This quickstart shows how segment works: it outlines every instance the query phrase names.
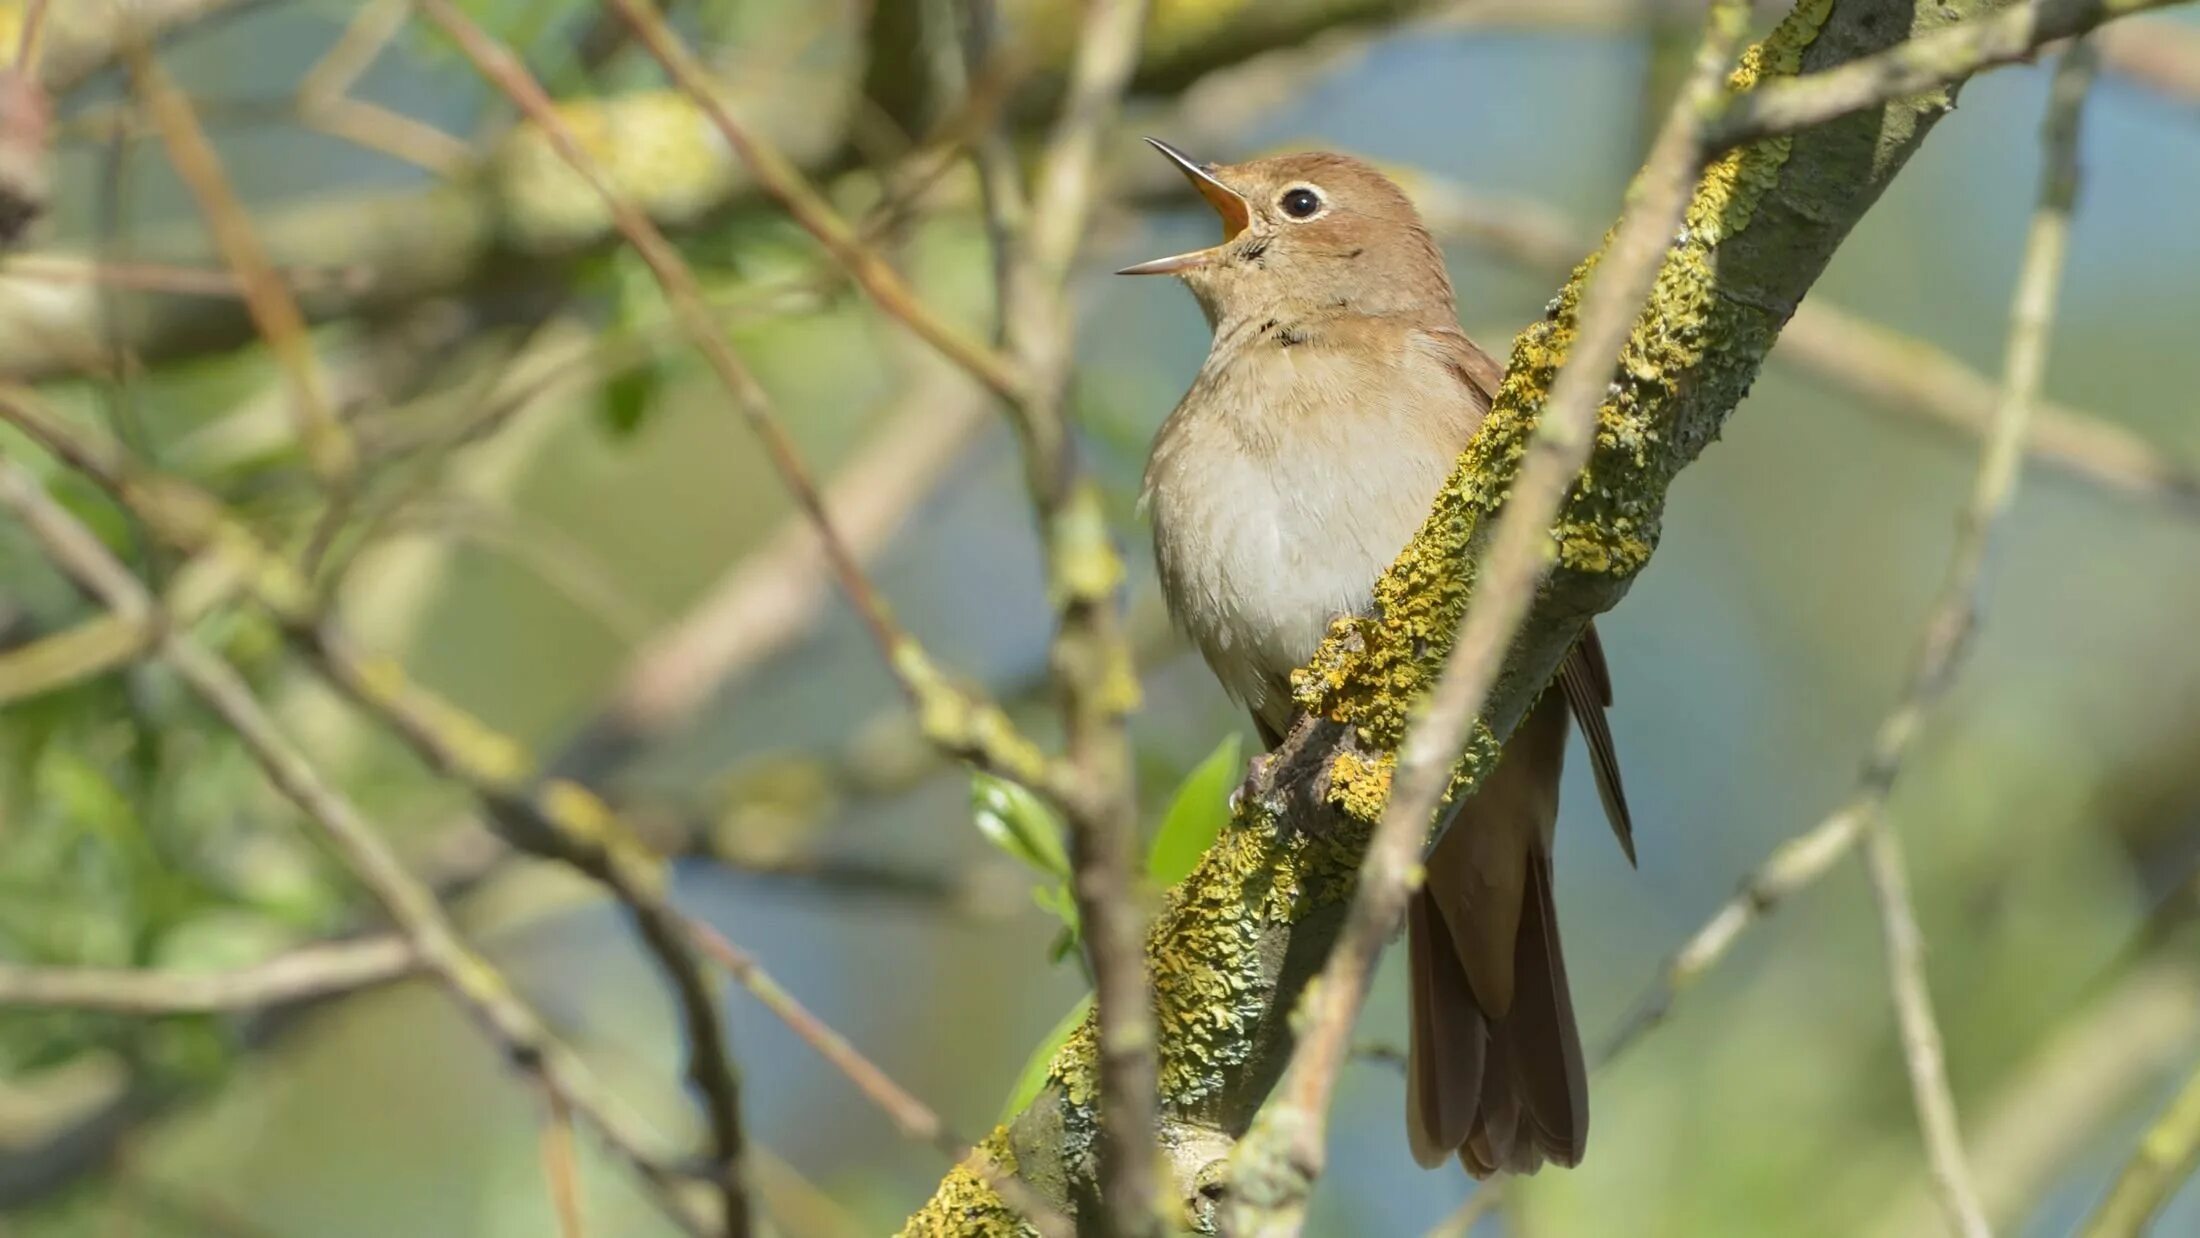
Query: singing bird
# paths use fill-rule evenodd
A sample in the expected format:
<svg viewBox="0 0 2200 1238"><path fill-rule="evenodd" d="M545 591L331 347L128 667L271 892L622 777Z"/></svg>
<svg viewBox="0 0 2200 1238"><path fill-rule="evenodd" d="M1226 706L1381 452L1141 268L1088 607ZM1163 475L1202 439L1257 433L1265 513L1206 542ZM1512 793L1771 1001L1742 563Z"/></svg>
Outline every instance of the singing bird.
<svg viewBox="0 0 2200 1238"><path fill-rule="evenodd" d="M1200 164L1152 138L1223 220L1223 240L1214 246L1125 268L1124 274L1174 274L1190 288L1213 328L1213 344L1192 386L1156 436L1143 480L1161 582L1174 618L1273 749L1292 723L1291 671L1309 659L1334 617L1366 609L1376 579L1417 530L1455 461L1486 415L1504 368L1462 333L1443 256L1402 190L1365 162L1335 153L1297 153L1228 166ZM1411 898L1407 919L1412 998L1406 1126L1415 1159L1432 1168L1454 1155L1476 1176L1579 1163L1587 1136L1586 1076L1564 970L1552 886L1551 847L1569 715L1581 726L1610 823L1632 862L1631 830L1606 719L1611 682L1592 628L1504 746L1501 757L1426 862L1426 884Z"/></svg>

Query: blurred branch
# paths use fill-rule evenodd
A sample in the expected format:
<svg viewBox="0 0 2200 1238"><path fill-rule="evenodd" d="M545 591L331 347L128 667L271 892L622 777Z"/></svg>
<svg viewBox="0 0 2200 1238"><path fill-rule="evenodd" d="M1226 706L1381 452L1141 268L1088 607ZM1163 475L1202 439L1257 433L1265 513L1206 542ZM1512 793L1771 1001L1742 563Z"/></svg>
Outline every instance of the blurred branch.
<svg viewBox="0 0 2200 1238"><path fill-rule="evenodd" d="M2054 79L2043 134L2041 187L2013 303L2002 398L1959 529L1946 580L1926 622L1925 633L1904 703L1887 725L1867 765L1864 838L1865 862L1883 921L1890 979L1918 1120L1949 1229L1965 1238L1985 1238L1991 1232L1963 1151L1955 1106L1946 1076L1944 1043L1933 1013L1925 971L1923 937L1915 918L1900 844L1886 819L1885 806L1921 720L1952 683L1974 634L1983 591L1982 576L1993 528L2012 502L2033 406L2042 388L2055 307L2068 251L2070 220L2077 193L2079 123L2096 68L2091 48L2082 39L2065 52Z"/></svg>
<svg viewBox="0 0 2200 1238"><path fill-rule="evenodd" d="M132 58L132 78L160 133L172 165L189 190L227 266L235 273L244 303L271 356L288 381L291 407L302 451L327 494L332 517L344 510L357 483L358 451L331 403L326 377L306 328L305 318L262 243L252 219L231 184L188 101L153 58L140 53Z"/></svg>
<svg viewBox="0 0 2200 1238"><path fill-rule="evenodd" d="M635 752L685 726L733 680L813 632L831 589L831 570L810 520L799 514L783 519L756 548L735 563L687 612L638 650L605 700L551 764L566 776L597 785ZM904 525L913 510L933 493L990 418L989 403L973 385L925 366L883 423L820 489L821 507L859 565L870 563Z"/></svg>
<svg viewBox="0 0 2200 1238"><path fill-rule="evenodd" d="M692 272L648 217L607 178L537 83L512 54L445 0L422 0L422 12L458 46L489 81L519 105L567 167L587 181L620 232L643 259L677 315L681 327L759 438L774 468L823 542L834 576L887 661L897 683L919 709L934 740L981 767L1042 787L1052 782L1052 762L1014 727L996 705L950 681L894 622L847 545L836 532L808 470L778 420L766 393L715 328Z"/></svg>
<svg viewBox="0 0 2200 1238"><path fill-rule="evenodd" d="M564 168L534 126L520 125L464 176L425 190L353 192L262 213L259 233L277 266L370 271L372 279L300 298L307 321L321 322L381 311L461 289L487 293L520 273L539 279L547 265L565 264L606 243L613 230L585 185ZM613 167L616 183L664 227L690 230L758 200L758 185L686 95L676 91L646 91L563 102L560 114L587 132L592 150ZM1260 0L1222 0L1171 10L1144 31L1140 89L1168 92L1203 72L1332 29L1382 20L1417 6L1402 0L1299 0L1284 6ZM718 91L737 90L744 130L807 173L850 164L846 119L857 83L820 74L785 77L729 70L713 79ZM0 374L22 381L107 370L114 351L104 340L106 318L90 289L65 294L0 287ZM113 330L147 364L231 349L254 337L242 312L148 297ZM118 0L74 0L56 11L48 40L47 85L58 92L118 54ZM131 0L139 28L149 38L216 14L247 11L267 0ZM1059 68L1068 63L1070 0L1035 5L1034 68ZM181 234L154 248L171 261L190 257L193 243ZM451 151L434 158L448 170Z"/></svg>
<svg viewBox="0 0 2200 1238"><path fill-rule="evenodd" d="M2145 1230L2152 1219L2200 1164L2200 1071L2195 1072L2156 1122L2147 1129L2108 1194L2084 1226L2084 1238L2133 1238Z"/></svg>
<svg viewBox="0 0 2200 1238"><path fill-rule="evenodd" d="M1005 134L981 135L978 153L997 280L1001 339L1027 379L1009 403L1046 561L1049 594L1060 614L1048 660L1062 703L1069 777L1051 792L1068 825L1071 890L1094 983L1098 1158L1096 1207L1085 1228L1112 1235L1155 1236L1177 1229L1157 1147L1158 1061L1152 989L1141 949L1147 922L1139 881L1137 802L1126 724L1141 692L1118 611L1124 571L1108 532L1098 485L1079 465L1069 422L1068 394L1077 339L1068 284L1097 196L1098 144L1110 132L1136 67L1149 7L1144 0L1096 0L1084 8L1067 93L1038 158L1028 196L1010 162ZM992 67L990 0L975 0L970 17L976 74Z"/></svg>
<svg viewBox="0 0 2200 1238"><path fill-rule="evenodd" d="M2035 0L1986 17L1944 25L1881 53L1794 80L1771 83L1742 95L1710 129L1706 137L1714 149L1796 130L1850 114L1867 107L1940 89L1984 69L2028 58L2048 44L2085 33L2110 20L2183 0Z"/></svg>
<svg viewBox="0 0 2200 1238"><path fill-rule="evenodd" d="M655 1140L560 1042L556 1041L495 967L464 943L429 891L407 872L382 840L381 834L296 751L231 666L173 631L164 628L157 653L241 740L278 790L295 803L354 874L371 891L411 943L423 967L440 980L515 1062L557 1090L651 1186L659 1203L690 1232L702 1238L710 1232L688 1213L671 1180L645 1147ZM112 558L93 534L57 505L19 465L0 457L0 503L31 532L54 561L92 595L130 621L142 622L156 605L124 567Z"/></svg>
<svg viewBox="0 0 2200 1238"><path fill-rule="evenodd" d="M1970 638L1989 531L2013 492L2025 429L2043 374L2048 325L2067 241L2068 213L2075 194L2076 119L2091 70L2082 54L2074 53L2056 79L2055 106L2047 130L2042 196L2013 318L2005 392L1941 595L1927 624L1927 634L1902 705L1883 723L1858 796L1825 823L1786 845L1745 884L1744 893L1720 912L1668 963L1663 978L1603 1054L1609 1061L1665 1015L1674 996L1710 968L1745 927L1787 895L1813 882L1860 838L1867 843L1867 859L1886 923L1890 967L1920 1116L1951 1228L1970 1235L1988 1232L1983 1210L1964 1166L1923 976L1921 939L1910 911L1900 858L1883 818L1885 801L1926 713L1945 691Z"/></svg>
<svg viewBox="0 0 2200 1238"><path fill-rule="evenodd" d="M80 684L138 658L154 647L161 627L186 628L228 600L243 585L229 565L211 557L192 560L173 575L157 617L135 621L108 610L61 630L0 651L0 706Z"/></svg>
<svg viewBox="0 0 2200 1238"><path fill-rule="evenodd" d="M1015 400L1021 381L1010 364L925 304L894 268L843 219L788 158L737 121L716 95L717 85L654 10L640 0L604 0L632 29L686 97L692 100L766 193L827 250L879 307L1000 396Z"/></svg>
<svg viewBox="0 0 2200 1238"><path fill-rule="evenodd" d="M1298 680L1306 716L1239 794L1238 809L1191 877L1170 893L1147 941L1160 1039L1163 1141L1189 1222L1203 1228L1234 1204L1214 1198L1237 1141L1276 1082L1289 1051L1292 1019L1312 971L1338 938L1370 831L1388 795L1397 746L1432 683L1474 590L1467 579L1516 475L1557 366L1575 342L1587 263L1542 319L1519 337L1504 386L1421 532L1377 585L1375 613L1342 621ZM1717 432L1756 375L1782 325L1840 243L1944 112L1926 100L1906 100L1716 160L1699 186L1658 278L1653 310L1637 322L1600 412L1586 476L1563 509L1557 562L1483 711L1485 747L1512 730L1590 617L1617 603L1654 548L1667 486ZM1067 1200L1088 1198L1097 1067L1095 1030L1088 1021L1055 1058L1039 1097L994 1136L1027 1181ZM1743 57L1743 78L1787 76L1881 51L1952 7L1959 16L1992 10L1993 0L1918 8L1904 0L1807 2ZM980 1228L1007 1215L968 1175L951 1175L907 1228L914 1233Z"/></svg>
<svg viewBox="0 0 2200 1238"><path fill-rule="evenodd" d="M368 0L358 8L334 45L300 77L295 97L301 123L446 177L459 176L475 162L472 146L432 126L351 96L351 89L403 28L411 8L411 0Z"/></svg>
<svg viewBox="0 0 2200 1238"><path fill-rule="evenodd" d="M1011 1203L1043 1238L1068 1238L1072 1231L1067 1220L984 1151L949 1130L936 1112L905 1090L781 986L746 952L706 924L690 921L698 948L769 1010L788 1028L853 1084L909 1138L932 1145L958 1167L979 1176Z"/></svg>
<svg viewBox="0 0 2200 1238"><path fill-rule="evenodd" d="M2116 23L2102 28L2094 36L2105 70L2175 103L2200 109L2200 28L2176 21L2151 19Z"/></svg>
<svg viewBox="0 0 2200 1238"><path fill-rule="evenodd" d="M1495 1214L1503 1207L1512 1179L1498 1178L1478 1183L1466 1201L1428 1230L1424 1238L1469 1238L1475 1226L1487 1217Z"/></svg>
<svg viewBox="0 0 2200 1238"><path fill-rule="evenodd" d="M557 1226L557 1238L585 1238L584 1207L582 1202L577 1159L574 1147L571 1114L563 1098L550 1089L544 1089L545 1111L539 1138L542 1164Z"/></svg>
<svg viewBox="0 0 2200 1238"><path fill-rule="evenodd" d="M270 5L278 0L69 0L58 7L47 40L41 75L45 86L56 95L65 95L95 73L119 61L131 43L154 44L217 18L241 15Z"/></svg>
<svg viewBox="0 0 2200 1238"><path fill-rule="evenodd" d="M34 966L0 963L0 1007L27 1006L93 1010L140 1015L234 1011L298 1001L382 983L410 973L422 963L413 943L399 935L384 935L305 946L254 965L221 972L192 972Z"/></svg>
<svg viewBox="0 0 2200 1238"><path fill-rule="evenodd" d="M321 608L321 597L303 576L266 548L211 497L176 479L154 475L69 427L24 394L0 397L0 415L110 492L160 540L185 553L221 555L235 561L253 599L275 617L291 640L348 699L392 728L430 767L464 785L517 846L568 864L604 885L629 912L645 945L658 960L685 1016L691 1076L705 1103L720 1164L726 1227L739 1234L747 1223L748 1203L740 1181L739 1084L728 1055L715 999L668 895L664 862L642 845L604 802L576 783L539 778L524 747L410 680L392 659L363 657Z"/></svg>
<svg viewBox="0 0 2200 1238"><path fill-rule="evenodd" d="M1598 412L1639 320L1659 315L1652 297L1672 236L1688 217L1705 157L1698 136L1702 123L1715 117L1749 25L1748 0L1714 0L1686 81L1661 125L1623 214L1590 273L1577 280L1575 328L1547 390L1495 526L1466 579L1475 601L1460 618L1438 676L1398 748L1381 817L1372 832L1343 929L1297 1015L1302 1027L1283 1078L1240 1142L1231 1162L1231 1209L1224 1214L1224 1230L1235 1235L1297 1235L1325 1160L1327 1119L1336 1079L1380 952L1402 921L1427 846L1451 824L1440 810L1463 758L1474 781L1494 764L1498 741L1479 721L1552 560L1552 531L1597 442Z"/></svg>
<svg viewBox="0 0 2200 1238"><path fill-rule="evenodd" d="M1972 1160L1988 1214L2002 1217L2023 1217L2061 1179L2073 1162L2098 1154L2103 1129L2148 1094L2200 1044L2200 956L2183 945L2159 951L2117 974L2114 984L2075 1008L2016 1073L1973 1113ZM1880 1234L1917 1234L1932 1226L1935 1207L1930 1189L1911 1191L1861 1232Z"/></svg>

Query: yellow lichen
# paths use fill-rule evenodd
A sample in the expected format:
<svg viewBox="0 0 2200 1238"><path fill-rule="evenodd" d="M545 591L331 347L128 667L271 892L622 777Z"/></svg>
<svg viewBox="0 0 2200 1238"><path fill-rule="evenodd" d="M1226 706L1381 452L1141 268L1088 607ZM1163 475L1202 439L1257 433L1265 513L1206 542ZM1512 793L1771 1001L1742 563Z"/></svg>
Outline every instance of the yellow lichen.
<svg viewBox="0 0 2200 1238"><path fill-rule="evenodd" d="M899 1230L896 1238L1020 1238L1037 1232L1002 1201L999 1195L972 1166L972 1158L985 1157L994 1173L1014 1174L1019 1166L1005 1128L997 1128L968 1157L949 1172L930 1201Z"/></svg>
<svg viewBox="0 0 2200 1238"><path fill-rule="evenodd" d="M1789 155L1791 141L1780 137L1729 151L1706 168L1640 319L1625 346L1610 392L1598 412L1595 449L1553 532L1557 566L1566 572L1624 578L1640 570L1657 544L1664 483L1701 443L1671 441L1658 430L1684 378L1695 392L1740 393L1778 328L1772 312L1718 295L1716 249L1746 228ZM1598 259L1595 254L1579 265L1542 320L1520 333L1493 407L1417 535L1378 583L1371 614L1338 624L1294 685L1299 703L1315 713L1354 725L1374 749L1394 749L1432 683L1473 590L1478 538L1508 492L1553 379L1573 344L1582 293ZM1793 73L1831 8L1831 0L1805 0L1764 42L1746 51L1730 82L1743 89L1768 75ZM1365 813L1365 780L1346 770L1341 790Z"/></svg>

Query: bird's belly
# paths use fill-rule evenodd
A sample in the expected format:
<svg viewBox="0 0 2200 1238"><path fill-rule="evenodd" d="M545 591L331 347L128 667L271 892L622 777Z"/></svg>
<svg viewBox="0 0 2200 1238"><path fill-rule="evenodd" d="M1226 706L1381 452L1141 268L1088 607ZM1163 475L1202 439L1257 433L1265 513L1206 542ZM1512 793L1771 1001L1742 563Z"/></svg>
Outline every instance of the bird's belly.
<svg viewBox="0 0 2200 1238"><path fill-rule="evenodd" d="M1157 554L1179 624L1196 644L1227 690L1271 726L1282 730L1292 714L1288 675L1311 657L1333 618L1366 609L1375 580L1417 529L1441 480L1441 463L1355 460L1341 443L1339 452L1290 452L1290 460L1227 452L1203 458L1197 477L1176 477L1153 493Z"/></svg>

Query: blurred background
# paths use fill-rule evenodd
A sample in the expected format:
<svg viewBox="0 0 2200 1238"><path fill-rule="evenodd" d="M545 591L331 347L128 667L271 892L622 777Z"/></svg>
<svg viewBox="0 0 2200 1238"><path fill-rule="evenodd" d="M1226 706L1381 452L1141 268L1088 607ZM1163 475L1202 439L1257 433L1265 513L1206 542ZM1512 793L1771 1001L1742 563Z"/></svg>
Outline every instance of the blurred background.
<svg viewBox="0 0 2200 1238"><path fill-rule="evenodd" d="M1027 1057L1086 987L1023 869L974 829L968 775L927 755L860 626L821 586L784 492L639 266L503 98L402 5L200 1L151 51L189 94L256 226L319 324L313 337L369 463L363 511L329 552L347 565L336 606L363 643L614 796L679 856L677 893L960 1132L990 1128ZM2083 126L2084 185L2047 383L2057 404L1993 559L1979 645L1894 790L1966 1135L1990 1209L2017 1235L2066 1233L2200 1054L2200 405L2200 23L2176 12L2116 29ZM1657 560L1602 629L1617 685L1613 724L1638 825L1639 871L1610 845L1578 752L1560 833L1559 900L1584 1039L1604 1042L1669 954L1775 846L1839 805L1904 678L1974 464L1979 395L1948 372L1998 373L2010 292L2035 189L2046 70L2017 66L1979 79L1835 260L1810 302L1877 325L1865 348L1785 341L1722 440L1677 482ZM1075 398L1086 459L1110 489L1148 697L1132 728L1148 818L1244 718L1166 628L1133 499L1146 442L1205 354L1206 327L1181 288L1106 272L1211 236L1212 218L1135 139L1149 132L1222 162L1304 145L1383 160L1421 195L1446 238L1466 329L1498 353L1610 219L1695 34L1700 5L1655 2L1206 4L1161 2L1075 286L1082 314ZM539 1101L430 982L399 978L295 1008L166 1018L0 1008L0 1233L14 1235L534 1235L553 1232L538 1153ZM865 510L858 537L896 614L954 671L986 685L1044 733L1049 610L1012 435L992 407L847 287L591 3L470 0L462 7L518 49L674 235L827 485ZM1598 1074L1587 1163L1525 1183L1481 1233L1898 1235L1935 1229L1868 890L1852 862L1777 910L1633 1052ZM0 960L23 965L231 968L374 922L365 901L218 723L157 668L37 676L0 653ZM161 272L216 269L200 218L139 113L93 2L54 17L51 206L0 265L0 371L217 493L279 545L303 546L316 508L275 370L232 295L147 291ZM245 668L292 735L449 894L455 915L619 1090L672 1131L694 1130L666 988L590 885L486 846L462 796L315 682L251 608L215 605L195 630ZM964 164L924 158L968 124L967 102L937 87L946 6L926 0L700 0L670 6L749 120L821 180L931 298L987 331L992 268ZM944 1170L745 993L725 994L766 1211L789 1238L889 1233ZM1467 1198L1465 1176L1414 1168L1400 1121L1404 1000L1392 962L1359 1026L1369 1051L1347 1071L1313 1233L1419 1234ZM94 617L15 526L0 525L0 648L17 652ZM1014 74L995 102L1037 133L1057 82L1071 3L1006 5ZM180 567L92 489L4 429L0 450L31 467L148 579L172 584ZM624 1170L583 1146L592 1233L670 1232ZM2186 1190L2157 1232L2200 1233L2200 1190Z"/></svg>

